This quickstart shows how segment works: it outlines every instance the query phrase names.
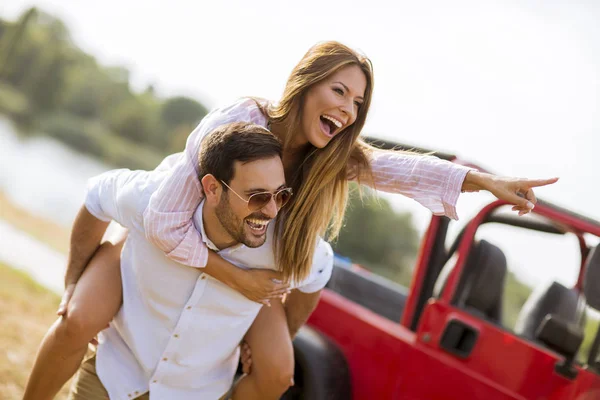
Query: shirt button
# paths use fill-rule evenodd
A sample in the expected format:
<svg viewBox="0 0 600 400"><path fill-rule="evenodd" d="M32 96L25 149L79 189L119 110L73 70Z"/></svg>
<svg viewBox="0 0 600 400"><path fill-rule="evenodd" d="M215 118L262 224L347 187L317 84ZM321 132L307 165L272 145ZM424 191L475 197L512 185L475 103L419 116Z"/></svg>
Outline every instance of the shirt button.
<svg viewBox="0 0 600 400"><path fill-rule="evenodd" d="M204 274L201 279L204 280L206 279L206 277Z"/></svg>
<svg viewBox="0 0 600 400"><path fill-rule="evenodd" d="M165 361L168 361L168 358L165 357L161 360Z"/></svg>
<svg viewBox="0 0 600 400"><path fill-rule="evenodd" d="M178 334L174 334L175 339L176 338L179 338L179 335Z"/></svg>
<svg viewBox="0 0 600 400"><path fill-rule="evenodd" d="M139 394L139 391L135 391L134 394L137 395Z"/></svg>
<svg viewBox="0 0 600 400"><path fill-rule="evenodd" d="M157 383L157 380L153 380L152 383Z"/></svg>
<svg viewBox="0 0 600 400"><path fill-rule="evenodd" d="M187 310L191 309L191 306L187 306L186 308Z"/></svg>

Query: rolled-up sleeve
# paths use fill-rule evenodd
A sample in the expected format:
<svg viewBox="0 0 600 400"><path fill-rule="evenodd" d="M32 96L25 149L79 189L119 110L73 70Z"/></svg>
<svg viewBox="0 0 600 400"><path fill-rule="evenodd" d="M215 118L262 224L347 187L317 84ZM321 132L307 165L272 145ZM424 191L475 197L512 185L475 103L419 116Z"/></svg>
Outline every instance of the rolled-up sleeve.
<svg viewBox="0 0 600 400"><path fill-rule="evenodd" d="M85 199L84 205L92 215L101 220L107 222L113 220L118 221L120 219L116 202L116 175L121 171L117 170L112 170L89 179L87 183Z"/></svg>
<svg viewBox="0 0 600 400"><path fill-rule="evenodd" d="M333 266L333 251L330 244L319 238L313 259L313 263L309 277L296 288L303 293L314 293L324 288L332 276Z"/></svg>
<svg viewBox="0 0 600 400"><path fill-rule="evenodd" d="M198 127L190 135L186 143L185 151L177 156L176 161L159 187L152 195L143 216L145 233L148 240L162 250L171 259L182 264L200 268L206 266L208 255L208 249L202 240L201 233L195 229L192 219L194 213L204 196L198 174L198 154L202 139L219 126L233 122L252 122L266 126L266 120L253 99L242 99L228 107L214 110L202 120Z"/></svg>
<svg viewBox="0 0 600 400"><path fill-rule="evenodd" d="M381 151L375 151L371 160L374 188L385 192L401 194L413 199L430 210L434 215L443 215L456 220L458 216L456 210L456 206L465 177L472 168L465 167L430 155L422 155L399 152Z"/></svg>
<svg viewBox="0 0 600 400"><path fill-rule="evenodd" d="M141 188L145 187L144 175L148 173L144 171L133 171L126 169L118 169L105 172L89 179L87 183L85 199L84 203L87 210L97 218L107 222L113 220L125 227L130 228L140 224L141 220L141 215L144 208L144 194Z"/></svg>

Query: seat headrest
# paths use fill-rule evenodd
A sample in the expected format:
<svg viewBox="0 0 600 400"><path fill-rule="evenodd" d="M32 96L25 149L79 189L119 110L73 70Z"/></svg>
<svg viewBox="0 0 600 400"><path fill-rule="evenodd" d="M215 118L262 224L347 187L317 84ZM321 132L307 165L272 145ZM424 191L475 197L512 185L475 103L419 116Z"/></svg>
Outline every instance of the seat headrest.
<svg viewBox="0 0 600 400"><path fill-rule="evenodd" d="M536 340L536 332L542 322L547 315L553 315L568 322L581 323L578 311L580 304L577 290L568 288L557 282L551 282L550 284L537 287L527 300L522 308L517 320L514 330L515 333L531 340Z"/></svg>
<svg viewBox="0 0 600 400"><path fill-rule="evenodd" d="M474 308L483 312L494 319L493 313L497 312L496 307L501 300L504 292L507 272L507 262L504 253L496 246L482 239L478 246L470 253L465 270L466 275L463 280L464 287L461 291L462 296L459 298L459 302L464 302L465 306Z"/></svg>
<svg viewBox="0 0 600 400"><path fill-rule="evenodd" d="M497 323L502 323L502 301L507 273L507 262L504 253L496 246L485 240L473 243L457 289L457 297L458 305L477 310L487 318ZM452 260L443 268L434 290L436 297L441 294L451 271L455 267Z"/></svg>

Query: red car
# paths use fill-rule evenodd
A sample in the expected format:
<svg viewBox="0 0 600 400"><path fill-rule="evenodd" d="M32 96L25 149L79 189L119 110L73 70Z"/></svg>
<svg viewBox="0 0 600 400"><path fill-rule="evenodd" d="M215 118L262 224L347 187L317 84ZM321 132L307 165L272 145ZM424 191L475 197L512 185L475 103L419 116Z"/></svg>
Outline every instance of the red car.
<svg viewBox="0 0 600 400"><path fill-rule="evenodd" d="M600 251L587 243L600 237L600 222L540 200L532 217L521 218L501 211L507 203L496 201L482 208L466 226L450 246L445 246L450 219L433 216L423 239L409 290L370 273L349 267L348 263L339 262L317 308L294 342L296 362L296 385L284 395L284 399L326 400L448 399L516 399L583 400L600 399L600 363L598 359L600 336L597 331L587 362L583 363L576 359L583 337L586 305L600 311ZM581 255L577 284L570 288L555 282L532 294L521 311L518 324L513 330L502 324L502 309L507 273L507 262L504 252L490 240L476 240L476 233L484 225L493 223L560 236L576 235ZM448 161L461 162L453 155L437 154ZM391 148L399 144L378 141L382 147Z"/></svg>

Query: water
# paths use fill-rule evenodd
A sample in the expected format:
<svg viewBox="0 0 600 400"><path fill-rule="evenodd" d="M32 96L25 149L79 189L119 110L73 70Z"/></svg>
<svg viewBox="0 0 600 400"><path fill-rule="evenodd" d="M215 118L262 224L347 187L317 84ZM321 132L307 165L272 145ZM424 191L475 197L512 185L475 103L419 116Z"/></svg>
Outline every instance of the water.
<svg viewBox="0 0 600 400"><path fill-rule="evenodd" d="M59 142L47 137L20 137L9 121L0 116L0 190L13 202L30 213L44 218L66 227L71 225L77 212L83 203L87 179L110 168L103 164L73 151ZM0 261L26 272L43 285L57 292L62 292L64 271L66 264L66 255L60 253L5 222L0 220Z"/></svg>
<svg viewBox="0 0 600 400"><path fill-rule="evenodd" d="M13 267L26 272L41 284L57 293L61 293L64 287L63 282L63 278L67 259L65 254L60 253L38 241L27 234L0 220L0 234L3 244L0 248L0 261L4 262Z"/></svg>
<svg viewBox="0 0 600 400"><path fill-rule="evenodd" d="M38 215L64 226L70 226L83 202L85 193L85 186L87 179L109 169L106 165L74 151L54 139L45 136L25 137L19 136L9 121L0 116L0 190L13 202L33 214Z"/></svg>

